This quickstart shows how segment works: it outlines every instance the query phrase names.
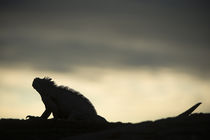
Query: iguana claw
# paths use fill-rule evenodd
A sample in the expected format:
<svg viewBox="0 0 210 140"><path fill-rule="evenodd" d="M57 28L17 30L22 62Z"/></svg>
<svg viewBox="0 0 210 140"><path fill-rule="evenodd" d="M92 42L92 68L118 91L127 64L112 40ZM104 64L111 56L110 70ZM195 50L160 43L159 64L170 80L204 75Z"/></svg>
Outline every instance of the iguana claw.
<svg viewBox="0 0 210 140"><path fill-rule="evenodd" d="M40 117L28 115L27 117L26 115L26 119L40 119Z"/></svg>

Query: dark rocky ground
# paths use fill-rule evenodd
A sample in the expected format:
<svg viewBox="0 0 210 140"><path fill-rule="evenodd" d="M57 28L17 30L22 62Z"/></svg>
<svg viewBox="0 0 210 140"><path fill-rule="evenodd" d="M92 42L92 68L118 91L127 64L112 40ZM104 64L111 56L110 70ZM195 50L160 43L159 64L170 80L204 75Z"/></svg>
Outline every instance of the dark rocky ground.
<svg viewBox="0 0 210 140"><path fill-rule="evenodd" d="M52 140L57 140L64 139L68 140L83 139L114 139L118 140L125 139L130 139L157 140L159 139L164 140L180 140L185 139L192 140L209 139L210 127L210 114L202 113L192 114L186 117L177 117L162 119L154 121L148 121L134 124L130 123L123 123L117 122L115 123L97 124L77 122L73 122L61 120L32 120L0 119L0 132L2 140L11 139L22 139L43 140L47 139Z"/></svg>
<svg viewBox="0 0 210 140"><path fill-rule="evenodd" d="M190 114L202 103L198 103L176 117L167 118L154 121L148 121L132 124L134 123L123 123L119 122L111 123L104 123L78 122L63 120L57 120L51 119L47 120L35 119L22 120L16 119L0 119L0 140L15 140L19 139L24 140L24 139L37 140L82 140L86 139L97 140L135 140L142 140L198 140L209 139L210 127L210 113L202 113Z"/></svg>

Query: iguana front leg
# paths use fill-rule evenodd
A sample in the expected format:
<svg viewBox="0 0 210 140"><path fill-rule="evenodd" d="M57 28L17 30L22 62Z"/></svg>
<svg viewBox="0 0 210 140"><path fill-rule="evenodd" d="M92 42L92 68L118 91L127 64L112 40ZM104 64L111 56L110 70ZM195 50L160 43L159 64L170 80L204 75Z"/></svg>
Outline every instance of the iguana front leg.
<svg viewBox="0 0 210 140"><path fill-rule="evenodd" d="M40 117L38 116L32 116L30 115L26 116L26 119L46 119L50 116L51 112L50 110L46 109Z"/></svg>
<svg viewBox="0 0 210 140"><path fill-rule="evenodd" d="M46 119L50 116L51 112L49 109L46 109L41 116L41 118Z"/></svg>
<svg viewBox="0 0 210 140"><path fill-rule="evenodd" d="M49 104L45 105L46 107L46 109L45 110L40 117L36 116L33 116L29 115L25 118L28 119L48 119L48 118L52 112L51 110L53 110L54 119L55 118L59 117L58 116L58 112L56 107L54 107L54 104Z"/></svg>

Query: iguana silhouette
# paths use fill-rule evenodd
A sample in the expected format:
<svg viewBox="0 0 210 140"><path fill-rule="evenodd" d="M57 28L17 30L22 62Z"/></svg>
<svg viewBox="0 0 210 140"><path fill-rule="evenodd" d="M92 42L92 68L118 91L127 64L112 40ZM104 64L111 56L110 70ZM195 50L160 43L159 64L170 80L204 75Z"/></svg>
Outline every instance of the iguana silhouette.
<svg viewBox="0 0 210 140"><path fill-rule="evenodd" d="M35 90L39 93L44 104L46 109L40 117L37 117L28 115L27 118L31 119L36 118L47 119L50 115L52 112L54 119L64 119L74 121L85 121L104 122L108 122L104 118L98 115L94 107L90 101L80 93L72 89L65 86L57 86L54 81L53 82L51 78L46 77L42 79L40 78L35 78L33 81L32 85Z"/></svg>

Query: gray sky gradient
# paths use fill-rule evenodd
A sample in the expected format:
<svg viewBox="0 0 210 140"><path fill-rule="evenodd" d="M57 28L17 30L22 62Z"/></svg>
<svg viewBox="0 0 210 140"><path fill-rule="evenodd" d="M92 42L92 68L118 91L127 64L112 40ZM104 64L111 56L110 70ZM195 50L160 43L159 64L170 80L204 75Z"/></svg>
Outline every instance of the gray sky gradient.
<svg viewBox="0 0 210 140"><path fill-rule="evenodd" d="M18 1L1 1L0 6L0 66L10 65L8 66L22 65L42 70L48 70L62 72L72 70L76 67L83 66L106 67L110 68L135 67L143 67L156 68L167 67L175 69L183 69L190 72L192 71L198 74L209 75L210 69L210 54L209 39L210 11L209 2L200 0L182 1L184 0L176 1L171 0L167 1L144 1L130 0L112 1L91 0L51 1L25 1L22 0Z"/></svg>

